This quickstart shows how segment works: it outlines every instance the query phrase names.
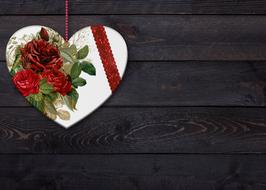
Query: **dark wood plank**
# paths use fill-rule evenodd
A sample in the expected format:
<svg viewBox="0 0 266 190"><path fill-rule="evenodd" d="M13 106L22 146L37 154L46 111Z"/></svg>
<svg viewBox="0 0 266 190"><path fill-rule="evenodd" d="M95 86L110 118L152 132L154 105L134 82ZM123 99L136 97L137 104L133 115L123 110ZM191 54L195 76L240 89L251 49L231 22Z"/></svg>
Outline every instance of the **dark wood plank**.
<svg viewBox="0 0 266 190"><path fill-rule="evenodd" d="M266 170L265 159L266 161L266 155L161 155L65 155L39 155L41 156L0 155L0 181L2 189L15 190L58 189L71 190L75 189L84 190L90 189L97 190L101 190L105 189L112 190L175 190L191 189L200 190L234 190L251 189L262 190L266 188L266 180L265 176Z"/></svg>
<svg viewBox="0 0 266 190"><path fill-rule="evenodd" d="M220 0L202 0L198 1L188 0L115 0L70 0L70 13L73 14L266 14L266 3L262 0L226 0L228 1ZM48 14L64 14L64 1L60 0L26 0L28 1L14 0L10 1L6 0L2 0L0 10L0 14Z"/></svg>
<svg viewBox="0 0 266 190"><path fill-rule="evenodd" d="M121 15L117 16L72 16L70 19L70 34L82 27L97 23L101 23L112 27L118 30L125 38L128 44L129 50L129 59L132 60L266 60L266 16L225 16L171 15L158 16L154 15ZM63 35L64 29L64 16L22 16L18 17L14 16L2 16L0 20L0 59L4 61L5 49L6 43L11 35L17 30L25 26L35 24L47 25L57 30Z"/></svg>
<svg viewBox="0 0 266 190"><path fill-rule="evenodd" d="M247 152L252 153L257 152L262 153L266 153L266 108L260 108L182 108L143 108L139 107L133 108L119 108L102 108L68 130L63 129L47 119L34 109L30 108L0 108L0 152L3 153L104 153L232 153Z"/></svg>
<svg viewBox="0 0 266 190"><path fill-rule="evenodd" d="M119 89L104 106L196 106L265 106L266 72L266 62L207 62L191 61L189 62L129 62L125 77ZM3 88L0 91L0 106L29 106L21 95L16 90L12 83L4 62L0 63L0 84Z"/></svg>

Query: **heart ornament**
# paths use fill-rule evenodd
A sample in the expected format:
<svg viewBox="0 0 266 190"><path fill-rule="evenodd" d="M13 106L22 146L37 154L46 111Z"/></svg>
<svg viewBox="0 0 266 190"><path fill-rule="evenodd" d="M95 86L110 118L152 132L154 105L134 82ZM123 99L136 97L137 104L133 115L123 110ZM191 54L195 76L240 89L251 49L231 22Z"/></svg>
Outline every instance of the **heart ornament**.
<svg viewBox="0 0 266 190"><path fill-rule="evenodd" d="M6 54L7 66L9 71L12 76L12 81L20 92L28 101L31 104L49 118L66 128L71 126L90 114L107 100L117 88L120 83L125 71L127 63L128 55L127 47L124 39L118 32L111 28L104 26L92 26L83 28L77 32L66 42L61 35L49 27L34 25L20 29L12 35L7 45Z"/></svg>

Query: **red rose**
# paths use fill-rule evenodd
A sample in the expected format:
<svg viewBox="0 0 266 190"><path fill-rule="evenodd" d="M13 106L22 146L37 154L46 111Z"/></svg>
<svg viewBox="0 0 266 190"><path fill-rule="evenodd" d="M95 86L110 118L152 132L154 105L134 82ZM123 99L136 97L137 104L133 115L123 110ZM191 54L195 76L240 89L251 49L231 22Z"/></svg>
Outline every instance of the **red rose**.
<svg viewBox="0 0 266 190"><path fill-rule="evenodd" d="M58 70L46 70L41 74L42 78L45 78L49 84L51 84L56 92L58 92L62 95L64 96L72 90L72 85L70 81L66 75Z"/></svg>
<svg viewBox="0 0 266 190"><path fill-rule="evenodd" d="M25 69L31 69L34 71L42 71L45 69L53 69L57 70L61 68L63 61L60 55L58 48L54 46L46 41L42 39L38 40L33 40L29 42L25 45L25 47L20 49L21 53L21 58L22 64Z"/></svg>
<svg viewBox="0 0 266 190"><path fill-rule="evenodd" d="M13 82L18 89L22 94L22 95L26 97L27 96L31 94L38 94L39 92L39 85L40 77L31 70L23 70L18 72L12 77Z"/></svg>

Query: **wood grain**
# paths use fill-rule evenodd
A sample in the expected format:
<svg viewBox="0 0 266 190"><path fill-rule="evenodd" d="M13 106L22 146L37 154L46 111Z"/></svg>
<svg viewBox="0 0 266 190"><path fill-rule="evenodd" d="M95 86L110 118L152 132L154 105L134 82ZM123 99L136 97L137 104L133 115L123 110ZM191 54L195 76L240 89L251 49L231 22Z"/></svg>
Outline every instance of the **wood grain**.
<svg viewBox="0 0 266 190"><path fill-rule="evenodd" d="M198 1L190 0L145 0L89 0L70 0L70 13L73 14L266 14L266 3L262 0L223 0L202 0ZM64 14L64 2L61 0L26 0L28 1L14 0L10 1L6 0L2 0L0 10L0 14L14 14L18 15L23 14L34 14L38 15L43 14Z"/></svg>
<svg viewBox="0 0 266 190"><path fill-rule="evenodd" d="M1 189L15 190L88 190L184 190L188 189L205 190L261 190L266 189L266 101L266 2L262 0L186 0L70 0L70 35L83 27L98 23L113 27L123 35L129 47L129 63L123 83L114 96L95 112L68 130L64 129L48 119L27 104L11 83L9 74L5 66L5 49L7 41L15 31L28 25L46 25L64 34L64 0L0 0L0 162L0 181Z"/></svg>
<svg viewBox="0 0 266 190"><path fill-rule="evenodd" d="M71 190L75 189L84 190L90 189L97 190L101 190L105 189L112 190L155 190L192 189L201 190L205 189L230 190L234 190L251 189L262 190L266 188L266 181L265 176L266 170L265 163L266 155L164 155L68 155L6 155L8 156L0 155L0 181L2 189L15 190L19 189L28 190L45 189Z"/></svg>
<svg viewBox="0 0 266 190"><path fill-rule="evenodd" d="M208 62L198 61L185 61L181 62L129 62L127 70L123 81L117 92L107 102L104 106L265 106L266 80L266 62L238 62L234 61L226 62L212 61ZM12 83L4 62L0 62L0 69L2 73L0 76L0 86L5 87L0 90L0 106L30 106L18 92Z"/></svg>
<svg viewBox="0 0 266 190"><path fill-rule="evenodd" d="M103 16L72 16L70 19L70 34L78 30L83 27L98 23L113 27L123 35L129 47L129 58L131 61L172 60L261 60L266 60L266 16L230 16L214 15L210 16L202 15L165 15L161 16L153 15L127 15ZM14 32L23 27L34 24L50 26L62 34L64 33L64 16L40 16L36 17L32 16L2 16L0 20L0 25L5 27L0 27L0 60L5 60L5 47L9 38Z"/></svg>
<svg viewBox="0 0 266 190"><path fill-rule="evenodd" d="M82 154L87 153L240 153L266 153L266 120L265 116L266 112L266 108L214 108L204 107L198 108L194 107L188 108L143 108L139 107L133 108L119 108L102 108L74 126L67 130L57 125L53 122L47 119L34 109L30 108L0 108L0 153L67 153L71 154L76 153Z"/></svg>

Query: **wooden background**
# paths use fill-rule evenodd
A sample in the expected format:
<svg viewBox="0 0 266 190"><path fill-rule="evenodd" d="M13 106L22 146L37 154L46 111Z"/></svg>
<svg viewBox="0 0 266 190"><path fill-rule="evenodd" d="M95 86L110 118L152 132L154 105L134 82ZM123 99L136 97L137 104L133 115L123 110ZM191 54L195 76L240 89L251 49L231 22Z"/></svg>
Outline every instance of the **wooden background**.
<svg viewBox="0 0 266 190"><path fill-rule="evenodd" d="M26 103L10 82L10 77L5 65L5 46L10 36L17 30L24 26L36 24L49 26L64 34L64 0L0 0L0 155L0 189L39 190L185 190L191 189L208 190L259 190L266 189L266 22L266 1L262 0L152 0L70 0L70 34L85 26L98 23L113 27L123 35L129 45L129 61L124 80L116 94L94 113L70 129L66 130L47 119Z"/></svg>

